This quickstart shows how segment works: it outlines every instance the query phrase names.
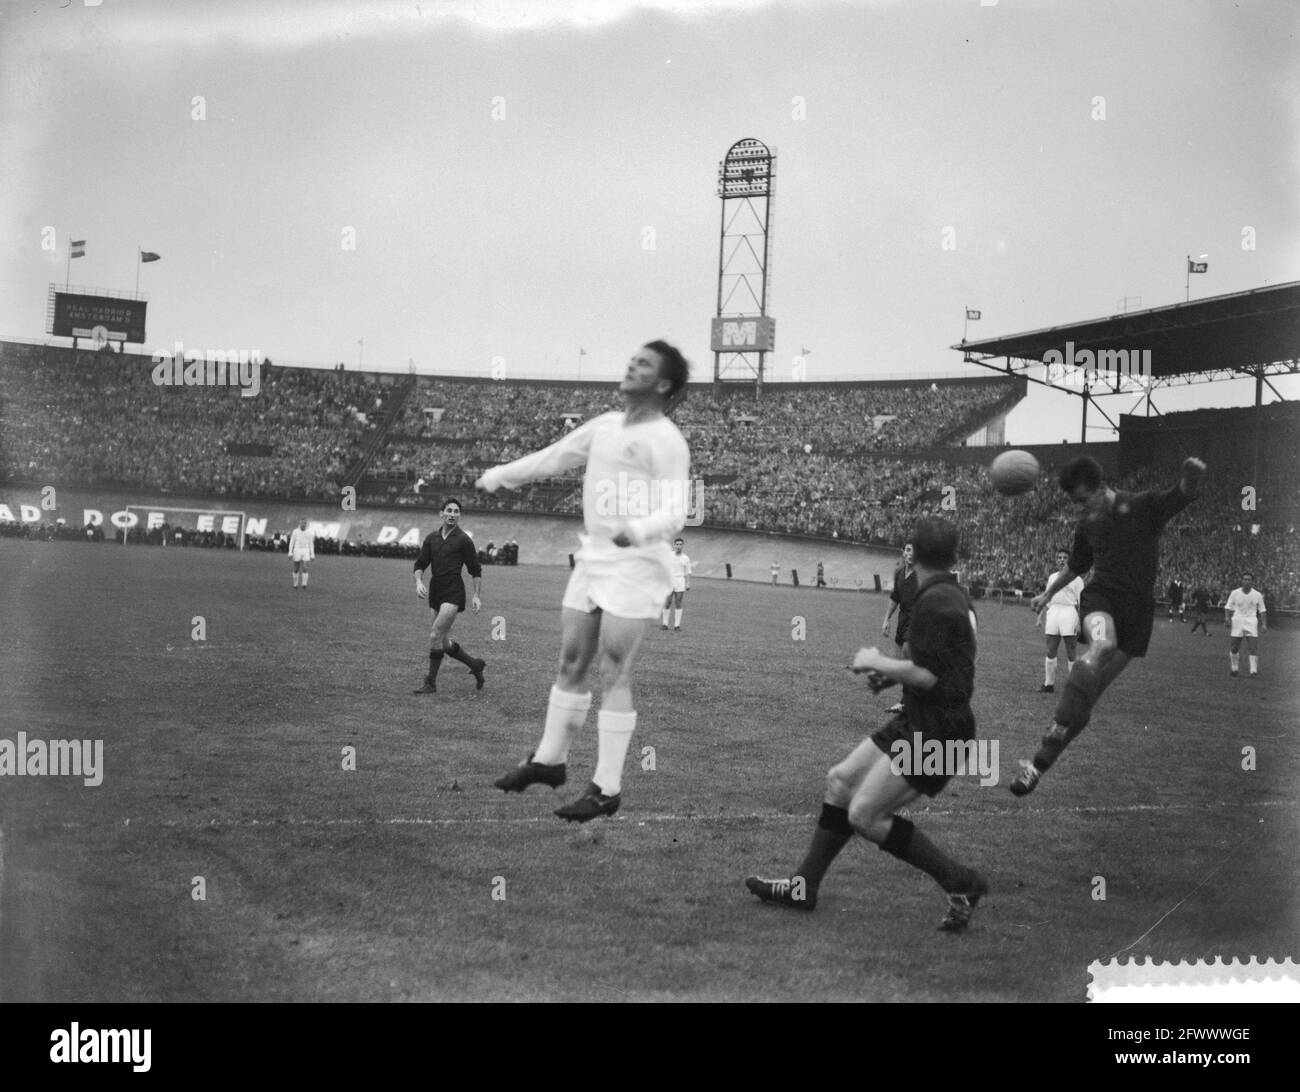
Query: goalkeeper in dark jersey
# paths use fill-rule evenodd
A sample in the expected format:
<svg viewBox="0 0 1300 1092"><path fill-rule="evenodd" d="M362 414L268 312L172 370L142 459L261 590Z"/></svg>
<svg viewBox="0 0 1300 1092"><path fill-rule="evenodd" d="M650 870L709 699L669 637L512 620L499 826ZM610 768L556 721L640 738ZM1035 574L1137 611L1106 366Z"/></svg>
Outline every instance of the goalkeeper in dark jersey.
<svg viewBox="0 0 1300 1092"><path fill-rule="evenodd" d="M1059 474L1059 483L1078 509L1080 516L1068 564L1031 603L1037 614L1066 583L1093 570L1093 576L1081 594L1079 611L1083 621L1079 641L1088 648L1075 662L1057 706L1053 723L1032 760L1024 760L1009 789L1018 797L1030 793L1066 747L1086 726L1098 698L1133 658L1145 656L1153 628L1155 584L1161 531L1169 521L1199 495L1206 464L1195 457L1184 460L1180 482L1169 489L1132 494L1114 490L1102 484L1102 469L1094 459L1083 455L1068 462Z"/></svg>

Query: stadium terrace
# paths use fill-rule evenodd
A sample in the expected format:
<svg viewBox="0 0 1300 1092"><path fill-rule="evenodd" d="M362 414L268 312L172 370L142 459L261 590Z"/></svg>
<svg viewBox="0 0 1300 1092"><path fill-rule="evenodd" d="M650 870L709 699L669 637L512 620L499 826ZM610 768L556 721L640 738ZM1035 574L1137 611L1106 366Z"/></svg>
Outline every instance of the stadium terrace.
<svg viewBox="0 0 1300 1092"><path fill-rule="evenodd" d="M260 350L231 350L209 349L202 355L195 351L185 353L182 341L174 343L173 351L159 350L152 354L153 369L152 380L156 386L239 386L243 397L255 397L261 389L261 369L264 359Z"/></svg>

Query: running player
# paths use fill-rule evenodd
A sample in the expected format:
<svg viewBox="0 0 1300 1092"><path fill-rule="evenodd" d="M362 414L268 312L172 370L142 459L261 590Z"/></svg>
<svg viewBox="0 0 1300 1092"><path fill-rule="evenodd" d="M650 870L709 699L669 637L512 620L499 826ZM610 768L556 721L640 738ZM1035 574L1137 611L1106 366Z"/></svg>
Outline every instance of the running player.
<svg viewBox="0 0 1300 1092"><path fill-rule="evenodd" d="M1085 583L1081 577L1076 577L1051 597L1046 611L1044 629L1046 642L1045 680L1039 692L1053 693L1058 663L1059 646L1064 639L1067 662L1067 675L1075 660L1076 639L1079 629L1078 603ZM1057 576L1068 568L1069 552L1061 549L1056 555L1057 569L1049 578L1048 587Z"/></svg>
<svg viewBox="0 0 1300 1092"><path fill-rule="evenodd" d="M869 673L873 690L886 680L903 684L904 710L865 740L828 772L827 789L817 827L797 875L776 879L748 876L746 887L764 901L806 910L815 909L820 884L835 857L856 832L883 850L932 876L948 895L949 909L939 928L945 931L963 931L989 885L977 872L951 859L898 812L925 795L933 797L945 786L955 770L921 774L897 761L899 740L909 748L925 749L930 742L967 741L975 738L975 721L969 704L973 689L976 649L976 621L970 601L950 570L956 561L957 531L941 517L926 517L917 525L913 539L919 586L913 607L908 659L890 659L875 648L861 648L852 663L855 671Z"/></svg>
<svg viewBox="0 0 1300 1092"><path fill-rule="evenodd" d="M890 595L891 605L881 629L882 635L888 636L890 621L897 609L899 617L895 634L895 658L904 659L904 646L907 640L912 608L917 589L917 579L913 566L913 544L909 542L903 546L901 563L894 572L892 590ZM889 709L890 713L900 713L903 709L903 702L898 702Z"/></svg>
<svg viewBox="0 0 1300 1092"><path fill-rule="evenodd" d="M672 579L672 589L663 607L661 628L665 630L669 629L670 608L675 608L674 630L680 631L683 612L684 593L690 589L690 577L694 574L689 556L683 553L684 539L676 538L673 545L673 553L669 560Z"/></svg>
<svg viewBox="0 0 1300 1092"><path fill-rule="evenodd" d="M429 668L423 686L413 692L417 694L435 693L437 675L444 656L448 654L468 667L476 682L476 690L483 689L485 661L471 656L456 642L450 639L450 630L458 614L465 610L466 600L462 566L469 572L473 582L472 608L477 613L481 607L481 565L472 540L459 525L461 506L457 498L444 498L441 513L441 526L426 537L414 565L416 593L421 598L427 597L429 607L436 612L430 635ZM427 589L421 577L425 569L430 570L430 581Z"/></svg>
<svg viewBox="0 0 1300 1092"><path fill-rule="evenodd" d="M1225 625L1230 627L1230 676L1239 677L1239 652L1243 637L1246 641L1249 659L1249 677L1256 678L1258 673L1257 637L1266 630L1266 609L1262 593L1252 587L1253 575L1248 572L1243 575L1242 585L1231 592L1225 604Z"/></svg>
<svg viewBox="0 0 1300 1092"><path fill-rule="evenodd" d="M314 535L307 531L307 519L301 518L298 527L293 530L290 536L288 551L293 563L293 587L307 587L309 574L307 564L314 559Z"/></svg>
<svg viewBox="0 0 1300 1092"><path fill-rule="evenodd" d="M1150 642L1155 608L1153 591L1158 561L1159 535L1169 521L1199 495L1206 464L1193 457L1183 463L1180 482L1166 491L1152 490L1138 494L1120 493L1102 484L1102 468L1092 457L1080 456L1066 463L1059 475L1060 488L1072 499L1080 515L1068 564L1031 603L1039 613L1053 595L1073 579L1093 569L1093 575L1080 596L1080 613L1084 616L1080 640L1089 646L1070 672L1052 724L1033 759L1021 761L1021 771L1009 786L1014 795L1022 796L1032 791L1066 746L1086 727L1098 698L1134 657L1144 657Z"/></svg>
<svg viewBox="0 0 1300 1092"><path fill-rule="evenodd" d="M634 352L619 388L627 408L594 417L544 450L487 471L476 484L489 492L518 486L586 464L583 492L585 532L562 604L560 661L557 680L551 689L542 740L522 764L494 782L501 790L521 792L536 782L556 787L566 782L566 763L572 741L584 723L593 699L585 679L596 656L604 695L597 719L598 753L594 777L579 799L555 811L564 820L582 822L616 813L620 805L622 772L636 721L631 683L632 668L648 622L659 616L672 583L669 542L684 528L689 495L690 452L680 430L665 414L687 382L690 367L676 347L654 340Z"/></svg>

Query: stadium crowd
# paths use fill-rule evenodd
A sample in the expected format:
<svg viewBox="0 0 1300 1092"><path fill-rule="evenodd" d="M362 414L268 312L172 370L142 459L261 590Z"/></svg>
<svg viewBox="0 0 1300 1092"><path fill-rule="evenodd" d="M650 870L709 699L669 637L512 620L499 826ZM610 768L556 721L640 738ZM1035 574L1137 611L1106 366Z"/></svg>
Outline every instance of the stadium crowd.
<svg viewBox="0 0 1300 1092"><path fill-rule="evenodd" d="M442 493L469 491L482 469L546 446L590 416L618 405L612 385L534 384L420 378L408 395L396 376L266 366L258 396L243 398L237 387L156 387L149 357L0 343L0 478L17 482L117 486L215 497L337 498L347 470L369 455L367 474L357 483L362 498L406 505L434 504ZM1070 543L1072 517L1048 467L1034 492L1010 500L993 494L983 467L921 458L907 452L953 444L1016 401L1015 388L1000 379L943 385L932 383L792 387L693 389L673 413L692 448L693 475L704 481L704 519L712 524L893 546L900 544L920 511L939 511L955 519L963 531L963 580L984 588L1039 590L1051 570L1056 550ZM1177 574L1192 588L1204 585L1218 602L1247 566L1284 607L1300 601L1294 514L1300 511L1300 484L1279 472L1263 488L1271 505L1259 513L1244 512L1230 475L1215 467L1211 492L1176 520L1165 535L1159 588ZM581 473L474 499L475 507L574 514L581 509ZM1115 483L1124 489L1172 482L1177 472L1164 465ZM259 446L269 455L231 454L230 448ZM397 406L386 432L377 426Z"/></svg>

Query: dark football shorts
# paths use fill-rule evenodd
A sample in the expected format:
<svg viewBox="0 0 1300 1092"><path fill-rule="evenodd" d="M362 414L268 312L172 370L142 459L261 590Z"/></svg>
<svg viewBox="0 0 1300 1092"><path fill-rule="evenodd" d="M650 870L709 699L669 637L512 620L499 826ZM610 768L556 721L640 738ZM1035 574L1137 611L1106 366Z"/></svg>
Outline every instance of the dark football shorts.
<svg viewBox="0 0 1300 1092"><path fill-rule="evenodd" d="M1153 597L1137 597L1109 592L1089 585L1084 588L1080 598L1079 612L1081 620L1080 644L1088 644L1090 639L1085 619L1092 612L1105 612L1114 619L1118 649L1133 657L1144 657L1148 648L1153 629L1155 603Z"/></svg>
<svg viewBox="0 0 1300 1092"><path fill-rule="evenodd" d="M463 580L458 580L453 584L449 582L430 587L428 597L428 606L436 612L444 602L456 605L459 612L464 612L466 608L466 596Z"/></svg>
<svg viewBox="0 0 1300 1092"><path fill-rule="evenodd" d="M943 742L950 740L970 740L975 738L974 716L969 713L947 717L920 715L909 721L906 711L896 715L881 728L872 733L870 738L891 761L896 757L892 747L896 741L902 740L908 744L909 749L915 749L915 734L920 731L922 747L932 740ZM909 772L905 768L902 775L912 788L934 798L944 787L955 773L931 774ZM919 764L923 756L914 756L914 761Z"/></svg>
<svg viewBox="0 0 1300 1092"><path fill-rule="evenodd" d="M906 643L910 629L910 614L904 615L900 613L895 639L896 645L902 645Z"/></svg>

